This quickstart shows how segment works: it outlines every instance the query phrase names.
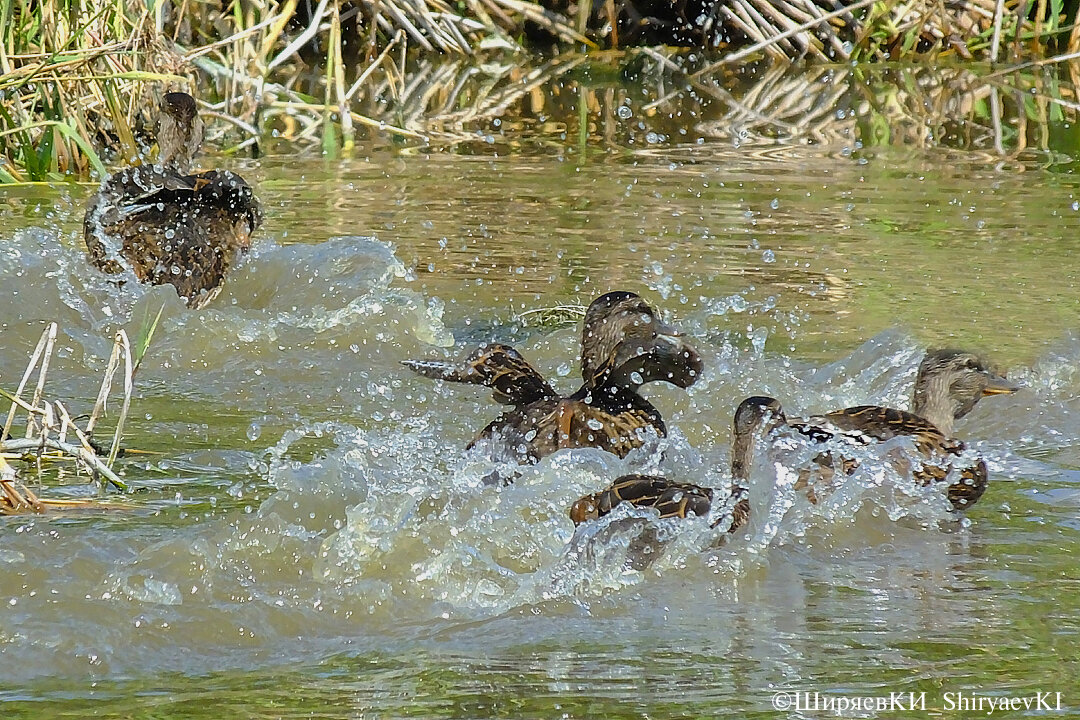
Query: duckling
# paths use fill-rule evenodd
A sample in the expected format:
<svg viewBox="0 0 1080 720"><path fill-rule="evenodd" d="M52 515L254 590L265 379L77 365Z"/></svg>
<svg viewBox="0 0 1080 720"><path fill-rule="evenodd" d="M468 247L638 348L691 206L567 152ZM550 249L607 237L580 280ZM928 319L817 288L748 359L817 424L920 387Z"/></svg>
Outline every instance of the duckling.
<svg viewBox="0 0 1080 720"><path fill-rule="evenodd" d="M496 343L479 348L462 363L409 360L402 363L417 373L434 379L475 384L492 388L495 401L514 407L486 426L468 447L482 440L490 440L519 464L532 463L562 448L596 447L622 457L645 442L645 431L651 428L660 436L666 436L666 427L659 411L637 392L648 382L664 381L685 389L695 382L703 369L701 358L676 329L662 322L656 310L636 293L615 290L595 299L586 311L583 328L581 365L583 384L572 396L560 397L547 382L514 348Z"/></svg>
<svg viewBox="0 0 1080 720"><path fill-rule="evenodd" d="M714 497L714 489L692 484L672 481L659 476L633 474L620 477L602 491L582 497L571 506L569 514L575 525L606 515L622 502L628 502L637 507L656 508L661 518L709 515ZM732 484L729 496L733 502L729 533L735 533L749 523L749 475L752 464L754 446L757 438L786 422L780 403L773 398L761 396L753 396L744 400L737 409L733 423L733 444L731 456L731 470ZM712 523L713 528L723 520L723 516Z"/></svg>
<svg viewBox="0 0 1080 720"><path fill-rule="evenodd" d="M174 92L163 95L156 131L160 154L157 164L128 168L108 176L88 205L84 220L84 237L90 262L105 273L118 274L128 265L140 281L154 285L171 284L191 308L205 307L220 291L224 278L241 253L249 248L252 234L262 222L262 210L249 185L233 172L211 170L188 175L191 163L203 140L203 127L194 99L186 93Z"/></svg>

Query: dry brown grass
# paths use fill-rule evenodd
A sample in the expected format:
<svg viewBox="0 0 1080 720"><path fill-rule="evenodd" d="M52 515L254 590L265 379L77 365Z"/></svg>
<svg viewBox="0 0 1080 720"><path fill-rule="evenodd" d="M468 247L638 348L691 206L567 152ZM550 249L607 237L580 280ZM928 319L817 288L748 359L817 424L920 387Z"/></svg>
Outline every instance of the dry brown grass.
<svg viewBox="0 0 1080 720"><path fill-rule="evenodd" d="M161 313L145 330L134 352L124 329L116 333L112 354L103 375L98 395L92 411L82 427L70 414L65 401L48 398L45 388L57 335L57 323L49 323L32 353L18 385L12 393L0 392L11 404L0 435L0 514L92 507L101 505L95 502L44 499L18 481L10 462L23 461L36 467L39 479L45 465L73 463L77 472L84 472L93 480L99 480L125 491L128 487L112 468L118 453L133 391L133 379L142 355L147 350ZM111 445L105 459L99 455L102 451L92 440L95 426L104 415L118 373L122 380L121 404L112 435ZM21 429L20 437L15 436L15 429Z"/></svg>
<svg viewBox="0 0 1080 720"><path fill-rule="evenodd" d="M185 89L204 99L202 112L216 121L212 140L227 152L240 152L270 135L333 155L349 152L361 130L396 136L420 145L466 117L480 117L514 96L515 89L477 95L475 104L444 108L435 116L417 117L416 110L432 106L424 92L461 96L438 79L462 63L504 64L536 78L567 69L569 52L553 60L525 58L524 39L544 35L564 48L585 49L635 37L634 26L681 28L659 41L679 40L718 50L714 62L697 73L699 78L759 54L786 61L803 58L832 61L958 57L998 60L1057 52L1068 55L1080 49L1076 0L854 0L841 6L830 0L729 0L670 3L586 2L503 0L322 0L314 4L292 0L254 0L225 4L210 0L139 3L115 0L100 4L0 0L0 182L52 181L106 174L106 164L134 162L152 154L148 117L163 89ZM389 118L374 111L388 93L406 112ZM689 17L650 17L660 7Z"/></svg>

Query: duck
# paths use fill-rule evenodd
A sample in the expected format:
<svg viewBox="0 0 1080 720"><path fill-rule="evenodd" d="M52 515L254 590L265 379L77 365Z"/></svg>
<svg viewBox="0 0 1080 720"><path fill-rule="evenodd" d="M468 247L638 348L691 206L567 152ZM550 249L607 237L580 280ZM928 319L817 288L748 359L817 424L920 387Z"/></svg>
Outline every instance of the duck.
<svg viewBox="0 0 1080 720"><path fill-rule="evenodd" d="M1015 393L1020 387L994 371L983 357L964 350L944 349L927 351L917 372L911 412L871 404L851 407L803 419L787 419L778 400L764 396L749 397L741 403L735 414L732 456L733 530L746 525L749 519L748 484L755 434L764 426L769 434L784 426L819 444L839 438L862 446L909 435L924 461L911 471L916 482L922 486L945 481L953 465L944 458L960 455L966 448L963 442L952 437L955 421L968 414L984 396ZM622 502L658 509L661 517L683 517L709 514L714 490L657 476L630 475L619 478L601 492L579 498L570 509L571 520L576 524L605 515ZM805 490L809 501L817 503L819 491L830 485L838 470L848 476L858 468L857 461L824 452L814 458L815 468L801 468L794 489ZM981 498L989 484L986 462L979 457L973 464L959 469L959 480L950 483L945 492L953 511L967 510Z"/></svg>
<svg viewBox="0 0 1080 720"><path fill-rule="evenodd" d="M918 368L910 411L874 405L855 406L786 423L796 432L817 442L841 439L856 445L867 445L906 436L912 438L915 448L924 460L918 467L910 468L915 481L922 486L945 481L954 464L946 458L961 455L967 446L953 436L955 421L970 413L981 399L988 396L1015 393L1020 387L994 370L984 357L968 351L952 348L931 350L926 353ZM954 511L969 509L982 497L988 485L988 470L984 460L979 458L972 464L959 469L959 479L949 484L945 492ZM837 461L841 473L850 475L859 464L851 458L834 459L830 452L815 457L815 463L823 470L822 478L826 487L835 474ZM817 502L811 473L802 472L795 489L807 488L810 501Z"/></svg>
<svg viewBox="0 0 1080 720"><path fill-rule="evenodd" d="M638 507L655 509L661 518L685 518L693 516L706 517L710 514L717 491L711 488L654 475L628 474L617 479L602 491L581 497L572 504L568 514L575 526L605 516L620 504L626 502ZM737 533L748 525L750 515L749 492L749 477L756 440L786 422L780 403L773 398L764 396L751 396L741 402L734 415L731 466L732 484L727 496L731 506L729 514L718 517L709 527L715 527L726 518L731 518L728 534Z"/></svg>
<svg viewBox="0 0 1080 720"><path fill-rule="evenodd" d="M528 465L563 448L598 448L622 457L646 442L648 430L663 438L668 432L660 412L638 392L647 383L661 381L688 389L702 374L702 358L677 329L663 322L657 310L637 293L614 290L595 299L586 310L582 332L581 372L583 383L577 392L561 397L515 348L497 343L481 346L460 363L409 359L402 364L425 377L446 381L475 384L491 388L496 402L513 407L482 429L468 449L483 441L492 441L499 457Z"/></svg>
<svg viewBox="0 0 1080 720"><path fill-rule="evenodd" d="M250 246L252 233L262 224L262 209L251 187L242 177L229 171L213 170L190 173L192 161L202 143L204 128L193 96L183 92L168 92L162 98L155 131L160 152L156 163L126 168L107 177L89 202L84 219L84 238L90 263L107 274L118 274L129 268L140 282L154 285L171 284L190 308L204 308L219 293L227 273Z"/></svg>

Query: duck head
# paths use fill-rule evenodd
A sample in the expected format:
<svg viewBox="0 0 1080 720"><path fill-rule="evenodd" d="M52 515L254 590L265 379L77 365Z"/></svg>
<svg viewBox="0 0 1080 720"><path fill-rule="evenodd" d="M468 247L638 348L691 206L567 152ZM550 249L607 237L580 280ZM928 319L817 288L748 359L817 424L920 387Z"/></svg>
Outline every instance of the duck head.
<svg viewBox="0 0 1080 720"><path fill-rule="evenodd" d="M929 351L919 366L915 385L912 412L931 422L946 436L951 436L955 420L969 413L983 396L1001 394L1009 394L1017 391L1020 387L994 371L984 359L973 353L951 349Z"/></svg>
<svg viewBox="0 0 1080 720"><path fill-rule="evenodd" d="M616 386L634 389L648 382L665 381L684 388L693 384L701 374L703 361L678 330L663 322L654 308L636 293L616 290L593 300L586 313L582 338L582 375L586 385L591 389Z"/></svg>
<svg viewBox="0 0 1080 720"><path fill-rule="evenodd" d="M196 102L191 95L181 92L170 92L163 96L157 123L156 134L159 147L159 164L175 168L178 172L185 173L189 170L192 160L202 143L204 130L202 122L198 115Z"/></svg>
<svg viewBox="0 0 1080 720"><path fill-rule="evenodd" d="M599 517L598 504L598 493L594 493L580 498L574 502L569 511L569 516L575 526L579 525L591 519L595 519Z"/></svg>
<svg viewBox="0 0 1080 720"><path fill-rule="evenodd" d="M731 475L737 481L747 481L752 463L754 444L758 435L787 423L780 402L768 396L751 396L742 401L736 410L733 423L733 442L731 460Z"/></svg>

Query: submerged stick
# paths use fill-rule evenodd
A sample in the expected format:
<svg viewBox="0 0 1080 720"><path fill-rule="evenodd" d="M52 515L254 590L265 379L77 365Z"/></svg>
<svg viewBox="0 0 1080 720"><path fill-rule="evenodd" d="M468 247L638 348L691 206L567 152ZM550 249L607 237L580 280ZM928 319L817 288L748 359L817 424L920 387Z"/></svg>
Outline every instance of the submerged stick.
<svg viewBox="0 0 1080 720"><path fill-rule="evenodd" d="M129 488L123 481L92 452L81 447L46 437L37 438L9 439L0 442L0 452L22 453L28 451L39 451L43 448L48 448L81 460L119 489L125 491Z"/></svg>

